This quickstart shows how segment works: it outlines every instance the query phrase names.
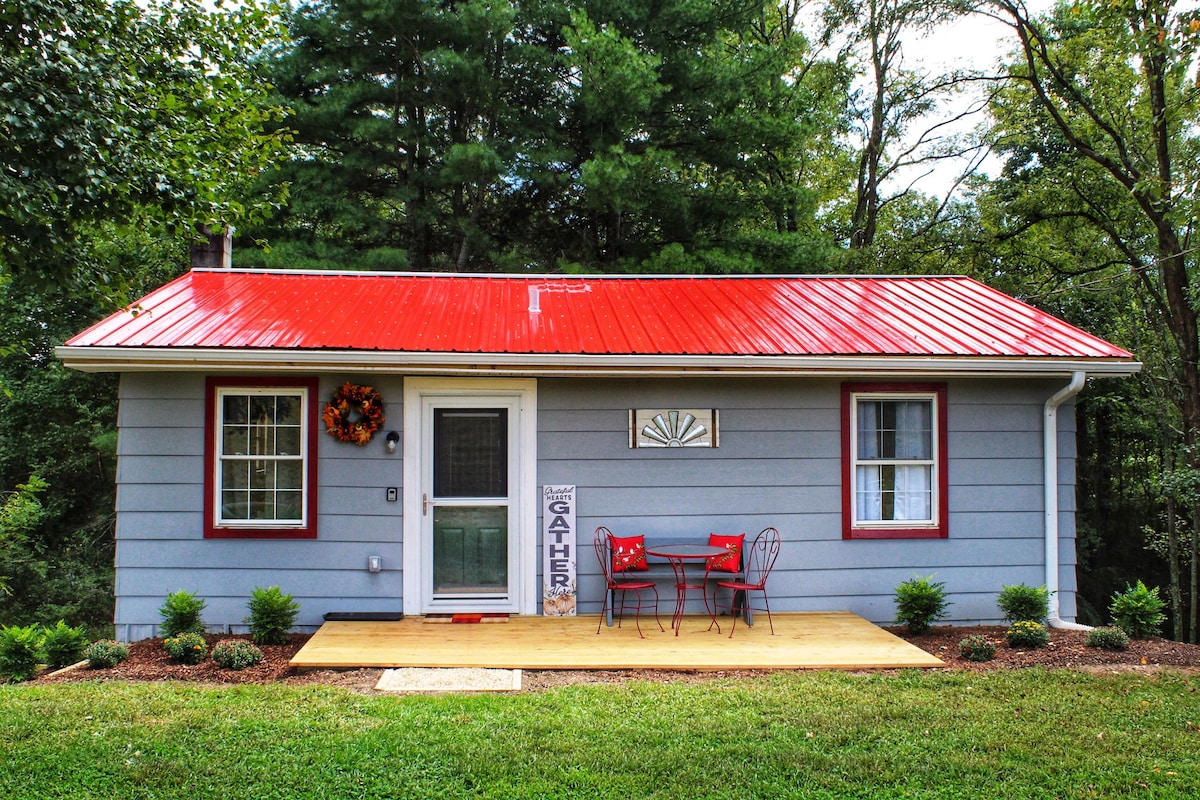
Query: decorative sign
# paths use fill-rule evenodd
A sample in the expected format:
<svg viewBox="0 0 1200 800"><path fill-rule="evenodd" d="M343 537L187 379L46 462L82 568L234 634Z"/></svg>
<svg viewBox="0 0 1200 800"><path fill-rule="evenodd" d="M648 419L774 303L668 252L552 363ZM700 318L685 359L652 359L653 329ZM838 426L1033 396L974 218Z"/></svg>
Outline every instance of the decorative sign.
<svg viewBox="0 0 1200 800"><path fill-rule="evenodd" d="M630 409L630 448L701 447L712 448L719 446L718 433L718 409L694 409L660 410Z"/></svg>
<svg viewBox="0 0 1200 800"><path fill-rule="evenodd" d="M543 615L548 616L576 616L576 527L575 486L547 486L543 487L544 562Z"/></svg>

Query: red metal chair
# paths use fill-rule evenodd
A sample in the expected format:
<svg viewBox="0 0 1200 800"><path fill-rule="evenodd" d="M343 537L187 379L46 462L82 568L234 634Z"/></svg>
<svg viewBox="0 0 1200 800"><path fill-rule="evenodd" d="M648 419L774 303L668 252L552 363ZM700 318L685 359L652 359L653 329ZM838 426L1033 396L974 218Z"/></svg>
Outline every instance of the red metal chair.
<svg viewBox="0 0 1200 800"><path fill-rule="evenodd" d="M713 604L716 608L717 592L722 588L732 590L731 611L734 620L730 635L732 639L739 610L747 611L747 623L752 625L753 611L758 610L750 605L749 592L762 592L764 605L761 610L766 611L772 636L774 633L766 587L767 582L780 550L780 533L773 527L767 527L758 534L751 545L743 553L744 574L742 579L724 580L717 581L714 590ZM742 606L738 606L739 594L742 598Z"/></svg>
<svg viewBox="0 0 1200 800"><path fill-rule="evenodd" d="M605 579L604 601L597 629L597 635L615 606L614 593L621 592L621 602L620 611L617 617L619 628L624 615L627 593L633 592L637 600L635 611L635 620L640 638L645 638L640 627L640 614L642 606L641 592L647 589L653 591L655 618L660 631L664 631L658 613L658 595L655 583L651 580L639 580L634 573L614 573L612 557L611 531L603 526L596 528L594 539L594 548Z"/></svg>

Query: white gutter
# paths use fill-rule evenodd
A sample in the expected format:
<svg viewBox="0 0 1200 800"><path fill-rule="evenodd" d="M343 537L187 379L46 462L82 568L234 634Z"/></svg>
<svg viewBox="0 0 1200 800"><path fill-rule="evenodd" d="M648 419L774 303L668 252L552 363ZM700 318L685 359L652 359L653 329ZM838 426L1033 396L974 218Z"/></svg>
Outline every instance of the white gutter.
<svg viewBox="0 0 1200 800"><path fill-rule="evenodd" d="M1044 508L1045 556L1045 586L1049 593L1049 622L1050 627L1077 630L1091 630L1087 626L1064 620L1060 616L1059 586L1058 459L1057 437L1058 433L1058 408L1065 402L1074 397L1084 388L1087 372L1080 370L1073 373L1070 383L1047 400L1044 407L1043 427L1044 439Z"/></svg>

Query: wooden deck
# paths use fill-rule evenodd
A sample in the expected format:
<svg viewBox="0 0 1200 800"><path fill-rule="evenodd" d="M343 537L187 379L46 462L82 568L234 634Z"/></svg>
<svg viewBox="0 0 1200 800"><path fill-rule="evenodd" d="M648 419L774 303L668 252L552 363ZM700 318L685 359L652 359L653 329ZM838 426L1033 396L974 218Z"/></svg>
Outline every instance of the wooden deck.
<svg viewBox="0 0 1200 800"><path fill-rule="evenodd" d="M758 614L753 628L740 622L732 639L728 637L730 617L721 618L723 633L707 632L708 617L685 617L679 637L669 629L669 618L663 619L666 632L659 632L652 619L642 621L646 639L640 639L631 619L622 627L604 627L596 634L597 616L565 617L524 616L499 624L425 624L421 618L409 618L396 622L326 622L289 663L296 668L411 667L537 669L662 669L679 670L770 669L860 669L938 667L943 662L850 612L774 614L775 636L770 635L765 615Z"/></svg>

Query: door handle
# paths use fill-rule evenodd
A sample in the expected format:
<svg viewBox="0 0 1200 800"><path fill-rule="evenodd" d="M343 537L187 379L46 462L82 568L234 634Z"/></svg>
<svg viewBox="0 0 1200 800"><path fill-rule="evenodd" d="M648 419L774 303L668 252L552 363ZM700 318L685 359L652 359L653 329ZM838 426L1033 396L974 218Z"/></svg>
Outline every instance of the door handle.
<svg viewBox="0 0 1200 800"><path fill-rule="evenodd" d="M422 512L423 516L427 516L428 514L429 501L427 493L423 493L422 498Z"/></svg>

